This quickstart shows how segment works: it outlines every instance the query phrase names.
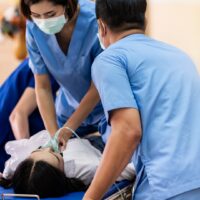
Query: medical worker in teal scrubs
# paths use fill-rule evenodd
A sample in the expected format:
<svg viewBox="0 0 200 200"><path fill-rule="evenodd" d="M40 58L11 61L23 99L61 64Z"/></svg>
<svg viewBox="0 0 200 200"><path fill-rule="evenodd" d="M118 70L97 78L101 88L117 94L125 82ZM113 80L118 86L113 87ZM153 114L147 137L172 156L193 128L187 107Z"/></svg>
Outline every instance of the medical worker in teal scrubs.
<svg viewBox="0 0 200 200"><path fill-rule="evenodd" d="M92 78L98 90L106 116L108 122L111 126L111 133L108 139L101 164L85 196L84 200L100 200L109 187L116 179L131 158L134 152L133 162L136 168L137 178L133 198L135 200L196 200L200 199L200 77L191 59L182 51L174 47L159 41L152 39L144 34L145 26L145 22L146 0L96 0L96 9L99 26L99 34L102 44L107 48L95 61L92 67Z"/></svg>
<svg viewBox="0 0 200 200"><path fill-rule="evenodd" d="M52 136L63 126L67 126L77 131L80 136L97 131L98 124L103 114L103 110L98 97L96 95L94 86L91 81L91 66L96 56L102 52L97 35L98 29L95 13L95 3L89 0L48 0L21 0L21 9L24 15L28 18L26 36L28 50L30 58L29 64L35 76L36 86L36 93L38 105L46 128ZM55 107L53 103L49 78L50 73L60 86ZM88 114L88 106L92 112L82 123L82 121ZM80 103L84 105L77 111L78 116L74 111L79 107ZM91 104L83 104L88 99L92 99ZM69 117L74 114L74 120L68 121Z"/></svg>

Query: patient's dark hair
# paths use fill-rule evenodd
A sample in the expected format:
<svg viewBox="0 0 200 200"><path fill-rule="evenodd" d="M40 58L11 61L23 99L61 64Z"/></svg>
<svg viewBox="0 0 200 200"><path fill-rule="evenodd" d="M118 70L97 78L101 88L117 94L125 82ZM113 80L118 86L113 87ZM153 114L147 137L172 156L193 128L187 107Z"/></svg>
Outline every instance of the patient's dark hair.
<svg viewBox="0 0 200 200"><path fill-rule="evenodd" d="M144 30L145 28L145 15L147 4L146 0L96 0L96 13L97 19L101 18L108 26L110 29L116 32L132 29L140 29Z"/></svg>
<svg viewBox="0 0 200 200"><path fill-rule="evenodd" d="M86 190L86 186L79 180L75 179L66 178L65 173L60 170L43 161L39 161L35 162L31 159L27 159L21 163L17 168L13 177L12 180L10 180L0 179L0 185L4 187L5 188L13 187L15 193L20 194L36 194L40 196L41 198L54 197L59 197L71 192L82 191Z"/></svg>
<svg viewBox="0 0 200 200"><path fill-rule="evenodd" d="M73 17L77 9L78 1L76 0L20 0L20 9L23 15L30 20L31 20L31 15L30 6L37 3L44 1L47 1L53 3L55 5L61 5L65 7L66 7L66 12L70 20Z"/></svg>

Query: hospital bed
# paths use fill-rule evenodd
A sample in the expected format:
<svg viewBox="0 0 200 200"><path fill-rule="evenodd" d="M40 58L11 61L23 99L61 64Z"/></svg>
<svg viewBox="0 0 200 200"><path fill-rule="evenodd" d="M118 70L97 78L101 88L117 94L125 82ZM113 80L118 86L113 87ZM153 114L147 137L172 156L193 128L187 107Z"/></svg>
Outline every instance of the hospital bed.
<svg viewBox="0 0 200 200"><path fill-rule="evenodd" d="M106 200L130 200L131 198L133 183L129 181L121 181L112 186L108 192L105 195L103 199ZM31 198L29 197L11 197L8 195L13 194L13 190L11 189L5 189L1 187L0 188L0 200L2 199L9 200L21 200L40 199L37 195ZM76 193L71 193L59 198L46 198L43 200L82 200L82 198L84 194L84 192L74 192Z"/></svg>

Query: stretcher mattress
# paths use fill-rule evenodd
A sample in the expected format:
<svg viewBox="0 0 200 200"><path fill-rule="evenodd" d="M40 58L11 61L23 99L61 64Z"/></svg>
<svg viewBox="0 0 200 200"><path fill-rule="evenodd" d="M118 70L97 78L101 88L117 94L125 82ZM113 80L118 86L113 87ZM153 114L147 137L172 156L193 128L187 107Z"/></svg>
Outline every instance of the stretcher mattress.
<svg viewBox="0 0 200 200"><path fill-rule="evenodd" d="M128 181L122 181L115 184L117 185L113 185L103 198L105 200L123 200L122 196L123 194L124 199L128 200L131 199L131 194L133 185L134 184ZM71 193L59 198L46 198L43 200L82 200L83 195L84 197L84 192L74 192L76 193ZM5 189L1 187L0 188L1 200L2 198L2 194L12 194L14 190L10 189ZM35 199L33 198L25 198L19 197L15 198L11 197L5 197L5 200L15 200L13 199L20 200L26 200ZM120 188L120 193L119 191Z"/></svg>

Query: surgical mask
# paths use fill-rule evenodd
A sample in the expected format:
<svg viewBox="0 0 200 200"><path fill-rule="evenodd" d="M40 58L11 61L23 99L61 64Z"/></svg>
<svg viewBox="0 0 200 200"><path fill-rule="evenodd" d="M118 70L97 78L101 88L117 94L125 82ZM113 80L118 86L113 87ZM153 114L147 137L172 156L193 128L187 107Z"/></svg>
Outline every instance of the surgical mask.
<svg viewBox="0 0 200 200"><path fill-rule="evenodd" d="M97 33L97 36L99 40L101 48L104 50L106 49L106 48L103 43L100 37L99 33Z"/></svg>
<svg viewBox="0 0 200 200"><path fill-rule="evenodd" d="M63 15L56 17L45 19L41 19L33 18L34 23L40 28L40 30L47 34L48 34L52 35L57 33L61 31L66 23L67 23L68 19L67 20L64 14Z"/></svg>

